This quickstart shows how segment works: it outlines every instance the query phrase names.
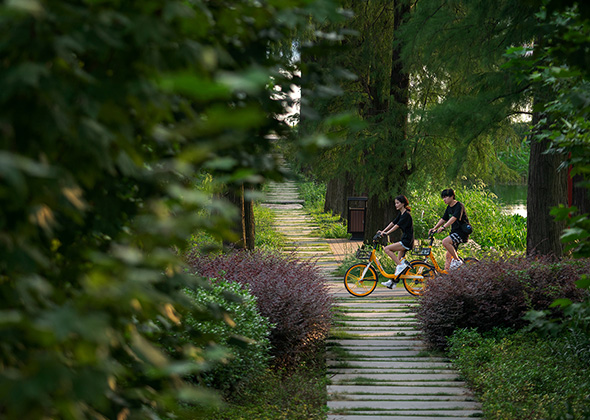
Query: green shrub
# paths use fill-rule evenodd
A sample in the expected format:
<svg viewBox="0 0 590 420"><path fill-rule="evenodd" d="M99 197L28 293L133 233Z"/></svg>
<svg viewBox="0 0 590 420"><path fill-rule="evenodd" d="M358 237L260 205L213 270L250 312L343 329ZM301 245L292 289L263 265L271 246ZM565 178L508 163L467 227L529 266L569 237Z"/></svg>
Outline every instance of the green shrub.
<svg viewBox="0 0 590 420"><path fill-rule="evenodd" d="M272 354L279 365L292 364L308 358L321 348L331 328L332 318L331 308L333 301L326 282L320 273L318 267L312 262L299 260L295 256L260 252L238 251L217 256L203 256L194 252L187 255L186 260L195 272L207 277L217 277L247 285L251 293L257 297L258 307L262 315L268 318L273 325L270 337L272 348Z"/></svg>
<svg viewBox="0 0 590 420"><path fill-rule="evenodd" d="M212 288L190 289L186 291L197 306L208 306L215 305L229 316L216 320L198 320L191 316L187 317L186 322L189 327L217 337L219 345L228 348L231 353L228 357L214 364L212 368L203 373L200 377L204 384L226 392L234 391L240 383L250 380L265 371L270 361L270 344L269 337L271 326L267 319L261 316L256 305L256 298L249 293L247 289L238 283L226 281L222 279L212 279ZM177 337L181 344L185 337Z"/></svg>
<svg viewBox="0 0 590 420"><path fill-rule="evenodd" d="M520 331L513 334L507 330L496 330L485 335L473 330L460 329L449 339L450 355L461 374L475 392L482 404L485 419L491 420L554 419L590 419L590 364L578 358L568 345L568 340L564 337L548 340L535 334Z"/></svg>
<svg viewBox="0 0 590 420"><path fill-rule="evenodd" d="M456 329L465 328L475 328L481 331L489 331L497 327L519 329L528 324L523 318L527 311L548 309L556 298L567 298L573 301L582 301L587 294L581 289L577 288L575 284L582 274L590 270L590 260L554 263L547 260L537 260L522 258L512 258L505 260L483 260L478 263L464 266L432 281L421 298L417 313L425 338L432 346L444 349L447 343L447 337L451 336ZM554 308L552 313L557 316L560 312Z"/></svg>

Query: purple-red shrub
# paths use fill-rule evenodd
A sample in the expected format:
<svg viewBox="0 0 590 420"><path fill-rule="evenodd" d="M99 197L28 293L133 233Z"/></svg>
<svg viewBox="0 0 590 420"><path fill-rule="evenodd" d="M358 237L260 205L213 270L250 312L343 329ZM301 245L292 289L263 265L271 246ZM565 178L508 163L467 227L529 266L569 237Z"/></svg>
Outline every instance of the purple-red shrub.
<svg viewBox="0 0 590 420"><path fill-rule="evenodd" d="M291 363L307 355L312 355L328 335L332 321L331 308L333 301L324 278L314 262L304 261L292 256L259 252L233 251L227 254L211 257L201 255L194 253L187 255L186 260L197 274L211 278L221 278L247 285L252 293L257 299L257 305L261 314L269 319L274 326L271 331L270 339L273 355L278 363Z"/></svg>
<svg viewBox="0 0 590 420"><path fill-rule="evenodd" d="M573 301L582 301L586 292L575 285L581 274L590 272L590 261L586 260L564 261L557 263L544 259L528 259L523 257L500 261L485 260L478 263L464 266L430 282L420 301L417 313L426 341L433 347L444 349L447 344L447 338L458 328L475 328L482 332L491 330L496 327L519 329L527 324L523 317L528 310L547 310L554 300L560 298L567 298ZM555 315L559 315L556 308Z"/></svg>

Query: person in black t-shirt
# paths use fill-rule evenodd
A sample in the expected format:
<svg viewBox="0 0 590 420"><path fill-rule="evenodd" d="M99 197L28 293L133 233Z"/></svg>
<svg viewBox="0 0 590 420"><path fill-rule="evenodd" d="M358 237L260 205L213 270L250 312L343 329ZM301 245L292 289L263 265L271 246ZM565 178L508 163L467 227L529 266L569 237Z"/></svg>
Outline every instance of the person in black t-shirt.
<svg viewBox="0 0 590 420"><path fill-rule="evenodd" d="M388 224L386 228L376 233L381 234L389 234L397 229L401 229L403 234L400 242L393 243L385 247L384 251L388 256L394 260L397 265L395 272L396 276L402 273L405 268L410 265L403 258L407 250L413 249L414 243L413 222L411 212L408 200L405 196L400 195L395 198L394 203L396 208L400 213L395 220ZM394 282L391 278L388 282L382 282L382 284L390 288L393 286Z"/></svg>
<svg viewBox="0 0 590 420"><path fill-rule="evenodd" d="M447 251L445 267L445 270L454 269L463 264L457 253L457 249L461 243L466 243L470 236L463 231L462 225L470 223L465 210L465 206L455 198L455 192L450 188L442 191L441 196L447 206L445 212L434 228L429 230L429 234L440 232L451 225L451 233L447 237L443 239L442 243Z"/></svg>

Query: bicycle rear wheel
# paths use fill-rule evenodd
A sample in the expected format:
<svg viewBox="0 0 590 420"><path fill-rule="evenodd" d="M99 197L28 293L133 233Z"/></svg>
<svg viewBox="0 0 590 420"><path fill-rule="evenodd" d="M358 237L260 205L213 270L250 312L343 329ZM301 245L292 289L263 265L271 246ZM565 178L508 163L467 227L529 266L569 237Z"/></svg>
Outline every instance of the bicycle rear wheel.
<svg viewBox="0 0 590 420"><path fill-rule="evenodd" d="M422 294L427 284L427 282L435 277L436 271L432 265L421 261L415 261L411 263L411 267L402 275L404 287L410 294L418 296Z"/></svg>
<svg viewBox="0 0 590 420"><path fill-rule="evenodd" d="M360 297L367 296L374 291L377 285L378 275L372 267L370 266L361 280L361 276L367 265L368 264L359 263L350 267L347 271L344 278L344 284L347 291L354 296Z"/></svg>

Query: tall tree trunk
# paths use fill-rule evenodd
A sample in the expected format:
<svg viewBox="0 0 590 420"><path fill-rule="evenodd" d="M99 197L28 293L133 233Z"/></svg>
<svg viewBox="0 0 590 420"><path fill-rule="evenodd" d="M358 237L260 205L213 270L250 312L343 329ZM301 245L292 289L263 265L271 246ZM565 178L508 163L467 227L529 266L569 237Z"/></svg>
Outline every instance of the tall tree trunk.
<svg viewBox="0 0 590 420"><path fill-rule="evenodd" d="M373 195L369 197L367 204L367 209L365 223L365 240L370 240L378 230L382 230L392 221L397 217L398 212L395 207L393 198L381 203L377 196ZM398 229L393 234L389 236L389 241L392 242L399 241L401 234Z"/></svg>
<svg viewBox="0 0 590 420"><path fill-rule="evenodd" d="M239 210L239 217L234 220L234 222L230 228L237 238L234 242L224 241L224 248L232 247L240 249L246 249L253 250L255 246L255 235L253 205L253 201L245 199L245 188L243 184L242 186L235 189L233 188L226 192L225 197Z"/></svg>
<svg viewBox="0 0 590 420"><path fill-rule="evenodd" d="M576 214L585 214L590 213L590 195L588 189L584 186L579 186L578 184L584 181L584 177L580 175L575 175L571 181L572 185L572 197L571 204L579 209Z"/></svg>
<svg viewBox="0 0 590 420"><path fill-rule="evenodd" d="M366 194L359 192L355 187L355 182L352 176L349 172L345 172L345 173L330 180L327 185L324 209L325 212L331 212L345 220L348 220L348 197L366 196Z"/></svg>
<svg viewBox="0 0 590 420"><path fill-rule="evenodd" d="M567 204L567 174L566 170L558 171L558 167L564 161L564 156L555 154L544 154L548 147L548 141L531 142L529 166L527 202L527 255L550 255L561 257L563 253L563 248L559 238L565 226L563 222L556 222L550 214L551 208L560 204Z"/></svg>
<svg viewBox="0 0 590 420"><path fill-rule="evenodd" d="M248 194L245 194L246 190L244 188L244 205L243 220L245 243L245 248L249 250L255 250L255 225L254 208L254 204L252 200L248 198Z"/></svg>
<svg viewBox="0 0 590 420"><path fill-rule="evenodd" d="M395 10L393 27L394 41L392 46L391 67L389 86L388 113L393 114L392 122L389 128L389 140L392 144L387 149L393 153L391 157L393 163L384 171L390 176L386 176L386 192L390 197L386 200L379 200L377 196L371 196L368 200L365 239L369 239L378 230L382 229L398 215L394 202L394 197L401 194L406 194L408 178L411 174L406 157L406 147L409 92L409 76L404 70L401 58L401 45L396 42L395 35L402 22L403 18L410 9L409 3L397 0L394 5ZM401 233L398 229L389 238L389 242L397 242L401 237Z"/></svg>

